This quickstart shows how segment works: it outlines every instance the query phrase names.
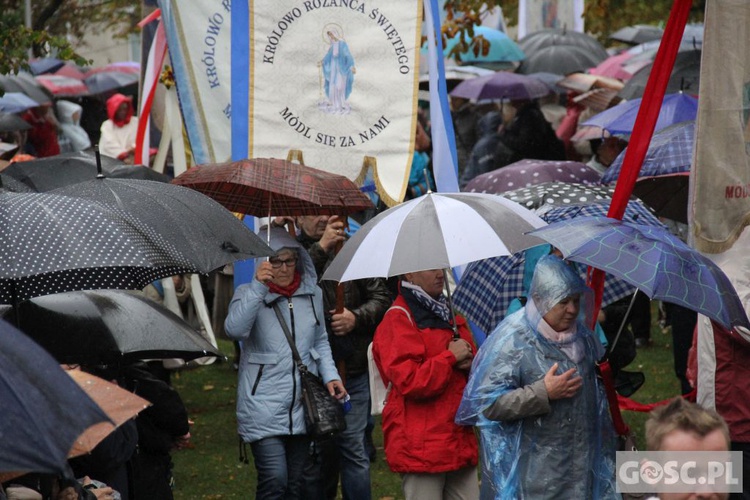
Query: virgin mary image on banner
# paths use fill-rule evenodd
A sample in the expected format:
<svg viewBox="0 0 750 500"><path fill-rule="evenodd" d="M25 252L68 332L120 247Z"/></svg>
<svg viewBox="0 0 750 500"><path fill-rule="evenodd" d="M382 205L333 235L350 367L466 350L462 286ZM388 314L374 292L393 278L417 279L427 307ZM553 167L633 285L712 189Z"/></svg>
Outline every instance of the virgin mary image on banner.
<svg viewBox="0 0 750 500"><path fill-rule="evenodd" d="M320 109L329 114L348 114L351 110L348 100L351 93L356 70L352 56L347 43L344 39L342 28L335 24L327 24L323 31L323 40L330 45L328 51L319 64L322 68L322 73L324 81L324 90L327 98L319 103Z"/></svg>

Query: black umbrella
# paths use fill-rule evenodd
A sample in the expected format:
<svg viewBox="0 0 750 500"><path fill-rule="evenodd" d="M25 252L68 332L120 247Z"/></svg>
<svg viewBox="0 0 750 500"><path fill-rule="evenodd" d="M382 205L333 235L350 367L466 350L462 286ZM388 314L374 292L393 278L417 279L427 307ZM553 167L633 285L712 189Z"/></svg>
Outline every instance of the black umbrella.
<svg viewBox="0 0 750 500"><path fill-rule="evenodd" d="M127 73L116 71L107 71L105 72L99 72L91 74L84 78L84 82L88 88L91 94L98 94L119 89L138 84L140 75L136 74Z"/></svg>
<svg viewBox="0 0 750 500"><path fill-rule="evenodd" d="M622 28L611 34L609 38L613 40L635 45L637 45L655 40L660 40L663 35L663 29L655 26L645 25L635 25Z"/></svg>
<svg viewBox="0 0 750 500"><path fill-rule="evenodd" d="M0 191L0 267L0 303L15 304L32 297L75 290L100 289L141 289L157 279L180 274L201 272L198 268L173 244L149 226L121 212L91 201L46 193L17 193Z"/></svg>
<svg viewBox="0 0 750 500"><path fill-rule="evenodd" d="M680 92L681 91L694 95L698 95L700 80L700 72L701 50L687 50L678 53L670 76L666 91L667 94ZM618 94L619 97L630 100L631 99L642 97L644 93L647 81L653 66L652 62L635 73L631 79L627 81L624 87Z"/></svg>
<svg viewBox="0 0 750 500"><path fill-rule="evenodd" d="M547 72L560 74L564 75L577 72L584 72L588 69L597 66L606 57L601 57L589 50L578 46L566 45L551 45L539 49L530 55L524 60L519 68L519 72L526 74L538 72Z"/></svg>
<svg viewBox="0 0 750 500"><path fill-rule="evenodd" d="M36 343L4 321L0 321L0 399L2 406L0 413L0 436L4 436L0 448L0 480L9 476L30 472L40 472L58 474L65 473L67 456L79 435L92 425L109 421L103 410L93 402L71 377L67 376L56 361Z"/></svg>
<svg viewBox="0 0 750 500"><path fill-rule="evenodd" d="M274 255L272 250L229 211L212 199L194 190L176 185L143 180L100 178L54 190L51 193L93 201L118 211L153 228L160 237L178 247L181 254L202 273L209 272L232 262L258 257Z"/></svg>
<svg viewBox="0 0 750 500"><path fill-rule="evenodd" d="M13 114L5 113L0 112L0 132L6 132L21 131L28 130L32 128L29 124L19 117Z"/></svg>
<svg viewBox="0 0 750 500"><path fill-rule="evenodd" d="M206 356L221 356L220 352L177 315L142 295L120 290L72 291L71 292L34 298L17 305L17 314L6 309L6 317L16 315L22 330L50 353L59 363L92 365L101 364L115 364L130 360L176 358L188 360Z"/></svg>
<svg viewBox="0 0 750 500"><path fill-rule="evenodd" d="M518 42L519 45L526 55L527 59L538 51L544 48L557 45L564 46L575 46L583 49L587 52L594 58L600 61L606 59L609 55L599 41L593 37L584 33L569 30L564 29L545 29L534 32L527 35Z"/></svg>
<svg viewBox="0 0 750 500"><path fill-rule="evenodd" d="M21 72L16 75L0 75L0 87L5 92L19 92L25 94L39 104L52 104L52 98L34 78L33 76L27 73Z"/></svg>
<svg viewBox="0 0 750 500"><path fill-rule="evenodd" d="M5 168L0 175L6 185L5 178L12 178L20 182L37 192L44 192L69 185L95 179L98 173L95 154L87 152L74 152L25 162L12 164ZM109 178L126 178L158 181L166 183L170 181L170 177L143 166L132 166L114 158L102 156L102 174Z"/></svg>

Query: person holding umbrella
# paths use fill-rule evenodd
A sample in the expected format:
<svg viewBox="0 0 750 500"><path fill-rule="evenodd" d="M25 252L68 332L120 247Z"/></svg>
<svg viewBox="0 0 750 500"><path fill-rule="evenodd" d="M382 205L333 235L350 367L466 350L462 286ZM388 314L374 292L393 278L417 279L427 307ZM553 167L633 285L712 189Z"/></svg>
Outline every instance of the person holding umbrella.
<svg viewBox="0 0 750 500"><path fill-rule="evenodd" d="M346 415L347 429L333 440L319 441L316 445L319 456L312 456L306 474L308 483L313 483L315 489L323 488L322 498L335 498L340 471L343 500L367 500L371 497L370 464L366 443L372 441L371 433L367 433L370 397L367 356L367 348L372 341L375 330L391 303L389 292L384 279L368 278L343 283L341 310L337 310L338 284L331 281L320 282L323 295L326 325L334 360L345 382L351 401L352 408ZM331 262L340 244L345 242L344 222L339 216L307 215L297 217L297 225L300 229L298 240L309 253L320 277Z"/></svg>
<svg viewBox="0 0 750 500"><path fill-rule="evenodd" d="M260 500L302 498L303 472L310 444L300 392L301 382L281 320L291 332L302 361L312 373L320 376L331 394L342 400L347 394L333 360L325 326L322 292L317 285L317 276L312 260L302 246L283 229L273 228L269 230L271 247L277 255L257 265L253 282L238 287L230 304L224 330L230 338L243 342L239 370L237 413L240 437L243 443L250 443L257 472L256 498ZM266 229L261 227L261 233L266 235ZM281 316L277 317L276 306Z"/></svg>
<svg viewBox="0 0 750 500"><path fill-rule="evenodd" d="M456 419L460 423L479 427L483 452L482 498L508 499L521 498L547 499L568 498L615 498L615 435L603 387L595 372L595 362L603 355L603 349L595 334L588 327L592 294L579 275L556 255L541 257L535 269L528 300L523 308L507 317L485 341L474 363Z"/></svg>
<svg viewBox="0 0 750 500"><path fill-rule="evenodd" d="M454 421L476 349L464 318L454 316L442 294L445 279L443 269L434 269L403 274L398 296L378 327L373 342L373 357L384 382L390 388L382 416L386 459L392 471L402 475L402 486L406 500L455 498L474 499L479 497L476 467L478 460L478 447L472 426L457 425Z"/></svg>

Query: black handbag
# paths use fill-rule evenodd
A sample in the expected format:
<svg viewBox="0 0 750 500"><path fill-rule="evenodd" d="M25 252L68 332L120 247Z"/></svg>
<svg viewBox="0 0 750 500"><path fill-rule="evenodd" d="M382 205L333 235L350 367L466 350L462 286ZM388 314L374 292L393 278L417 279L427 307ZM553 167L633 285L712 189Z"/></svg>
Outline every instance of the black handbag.
<svg viewBox="0 0 750 500"><path fill-rule="evenodd" d="M346 423L342 406L336 398L331 395L320 377L308 371L307 367L302 361L286 322L280 310L278 303L274 303L274 310L292 351L294 361L300 374L301 386L301 397L304 409L307 431L312 436L318 438L331 437L345 430Z"/></svg>

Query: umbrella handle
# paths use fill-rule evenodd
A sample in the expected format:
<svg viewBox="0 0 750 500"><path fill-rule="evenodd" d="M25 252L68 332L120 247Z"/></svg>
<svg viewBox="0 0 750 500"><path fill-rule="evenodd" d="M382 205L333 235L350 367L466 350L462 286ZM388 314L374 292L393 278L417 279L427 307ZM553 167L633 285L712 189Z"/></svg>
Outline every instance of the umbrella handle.
<svg viewBox="0 0 750 500"><path fill-rule="evenodd" d="M339 314L343 313L344 307L344 285L341 283L339 283L336 289L336 302L335 313ZM337 255L341 250L343 246L344 241L338 241L333 252ZM349 229L348 218L344 216L344 229L345 231Z"/></svg>
<svg viewBox="0 0 750 500"><path fill-rule="evenodd" d="M444 280L445 291L446 290L448 306L450 310L452 320L453 338L455 340L460 338L458 331L455 313L453 306L449 283L447 277ZM451 271L449 268L444 270L444 275L447 276Z"/></svg>

